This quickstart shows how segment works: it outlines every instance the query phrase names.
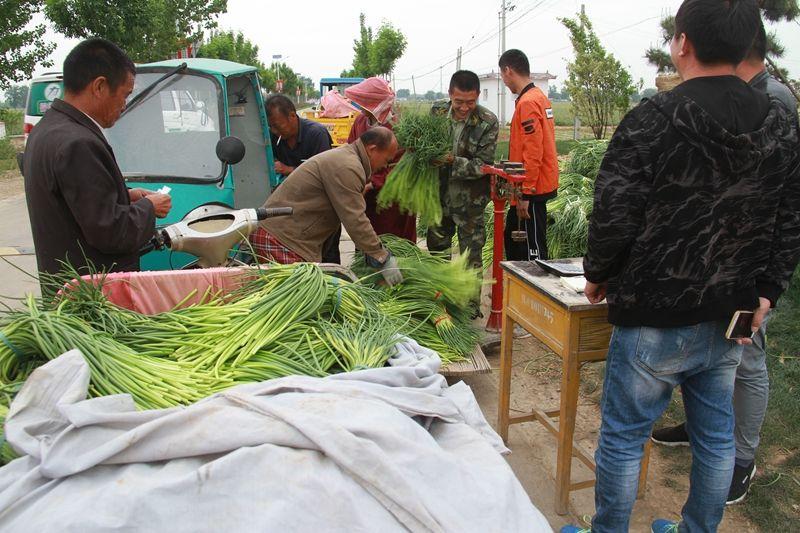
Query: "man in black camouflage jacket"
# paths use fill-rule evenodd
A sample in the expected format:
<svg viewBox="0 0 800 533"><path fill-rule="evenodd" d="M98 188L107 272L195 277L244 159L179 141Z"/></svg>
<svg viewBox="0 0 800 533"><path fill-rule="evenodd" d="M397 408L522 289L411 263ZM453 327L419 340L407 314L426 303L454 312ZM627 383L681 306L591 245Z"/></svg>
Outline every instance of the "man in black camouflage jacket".
<svg viewBox="0 0 800 533"><path fill-rule="evenodd" d="M727 324L736 310L755 310L754 331L787 286L800 256L800 175L796 121L786 107L734 76L735 68L747 52L760 24L758 7L753 0L685 0L677 12L675 37L671 45L672 59L684 82L675 89L642 102L623 119L611 142L596 183L587 254L584 260L587 298L595 303L607 296L610 322L615 326L608 352L600 433L597 453L596 511L591 531L626 531L635 496L643 448L654 422L666 408L675 387L681 386L693 456L690 492L677 528L681 531L715 531L722 517L734 465L732 390L742 346L725 338ZM659 533L677 527L672 522L657 519L652 530Z"/></svg>

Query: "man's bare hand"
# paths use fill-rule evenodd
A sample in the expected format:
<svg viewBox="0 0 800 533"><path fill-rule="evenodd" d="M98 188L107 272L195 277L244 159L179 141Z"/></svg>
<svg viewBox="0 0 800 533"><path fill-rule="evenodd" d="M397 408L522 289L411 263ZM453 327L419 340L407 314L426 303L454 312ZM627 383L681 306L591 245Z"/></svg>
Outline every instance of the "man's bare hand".
<svg viewBox="0 0 800 533"><path fill-rule="evenodd" d="M594 304L598 303L602 301L606 298L607 284L606 282L598 284L587 281L584 289L584 293L590 303Z"/></svg>
<svg viewBox="0 0 800 533"><path fill-rule="evenodd" d="M768 298L759 297L759 307L754 310L754 314L751 329L754 332L758 331L771 308L771 304ZM753 343L752 339L745 338L743 339L737 339L736 342L741 345L750 345Z"/></svg>
<svg viewBox="0 0 800 533"><path fill-rule="evenodd" d="M454 156L452 153L448 153L448 154L439 159L432 160L432 166L437 167L448 165L452 164L454 160Z"/></svg>
<svg viewBox="0 0 800 533"><path fill-rule="evenodd" d="M530 201L528 200L523 200L521 199L517 201L516 209L519 220L529 220L531 217L528 209Z"/></svg>
<svg viewBox="0 0 800 533"><path fill-rule="evenodd" d="M276 173L286 176L290 175L295 169L295 167L288 166L279 161L275 161L275 169Z"/></svg>
<svg viewBox="0 0 800 533"><path fill-rule="evenodd" d="M165 218L171 209L171 198L168 194L154 193L145 197L154 205L155 214L157 218Z"/></svg>
<svg viewBox="0 0 800 533"><path fill-rule="evenodd" d="M133 203L141 199L150 195L155 194L154 192L146 189L138 188L128 190L129 194L130 202Z"/></svg>

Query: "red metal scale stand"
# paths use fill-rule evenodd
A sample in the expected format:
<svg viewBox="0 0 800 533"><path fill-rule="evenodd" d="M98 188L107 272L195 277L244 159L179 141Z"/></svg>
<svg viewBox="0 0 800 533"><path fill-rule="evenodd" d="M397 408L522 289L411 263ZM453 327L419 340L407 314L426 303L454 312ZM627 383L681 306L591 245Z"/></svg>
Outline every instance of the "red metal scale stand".
<svg viewBox="0 0 800 533"><path fill-rule="evenodd" d="M494 282L492 287L491 310L486 326L486 330L492 332L500 332L502 323L503 285L500 263L503 259L504 243L504 217L507 204L515 206L522 193L522 185L525 179L524 170L521 163L514 163L502 162L497 166L485 164L482 168L482 172L491 176L491 197L494 209L494 234L492 275Z"/></svg>

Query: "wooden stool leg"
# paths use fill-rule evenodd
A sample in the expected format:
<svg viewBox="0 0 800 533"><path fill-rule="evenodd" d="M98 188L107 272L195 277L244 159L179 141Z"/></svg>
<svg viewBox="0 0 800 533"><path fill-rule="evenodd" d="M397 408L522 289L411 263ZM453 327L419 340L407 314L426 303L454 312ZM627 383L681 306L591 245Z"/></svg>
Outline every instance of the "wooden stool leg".
<svg viewBox="0 0 800 533"><path fill-rule="evenodd" d="M637 499L643 499L645 495L647 482L647 477L652 441L648 438L644 447L644 451L641 463L639 480L638 484Z"/></svg>
<svg viewBox="0 0 800 533"><path fill-rule="evenodd" d="M511 388L512 366L513 331L515 323L503 312L501 340L500 367L500 379L498 409L498 432L504 442L508 444L508 433L510 414L510 400Z"/></svg>
<svg viewBox="0 0 800 533"><path fill-rule="evenodd" d="M556 475L556 512L560 515L567 514L568 508L571 479L571 466L573 451L573 442L580 380L577 354L568 347L568 351L563 360L562 377L560 400L558 447Z"/></svg>

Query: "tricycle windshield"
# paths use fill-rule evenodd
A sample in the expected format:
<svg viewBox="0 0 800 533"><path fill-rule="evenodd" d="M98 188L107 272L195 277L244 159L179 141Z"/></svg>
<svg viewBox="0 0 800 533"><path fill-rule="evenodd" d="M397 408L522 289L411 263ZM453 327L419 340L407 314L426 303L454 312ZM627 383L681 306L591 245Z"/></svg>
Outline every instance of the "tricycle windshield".
<svg viewBox="0 0 800 533"><path fill-rule="evenodd" d="M120 119L106 134L124 176L132 180L154 178L160 181L168 181L172 178L182 181L196 180L206 182L222 178L223 164L216 156L215 147L221 136L221 125L220 103L222 99L221 88L213 77L185 73L174 75L156 86L148 96ZM139 72L135 78L135 86L131 98L162 76L164 72Z"/></svg>

